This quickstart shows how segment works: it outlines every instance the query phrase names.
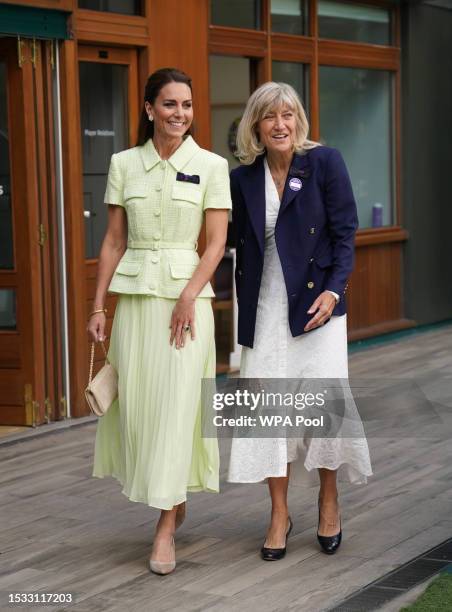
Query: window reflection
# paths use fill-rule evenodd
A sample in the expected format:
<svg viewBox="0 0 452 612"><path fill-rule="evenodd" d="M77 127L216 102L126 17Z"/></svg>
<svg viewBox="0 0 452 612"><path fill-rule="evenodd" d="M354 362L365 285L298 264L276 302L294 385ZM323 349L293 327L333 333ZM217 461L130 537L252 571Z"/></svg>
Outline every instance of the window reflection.
<svg viewBox="0 0 452 612"><path fill-rule="evenodd" d="M251 63L249 59L236 57L218 56L210 56L210 87L211 109L212 150L229 160L230 169L239 163L233 153L235 149L235 138L238 125L250 94L251 85L250 78Z"/></svg>
<svg viewBox="0 0 452 612"><path fill-rule="evenodd" d="M252 29L261 29L261 0L211 0L211 23L214 25Z"/></svg>
<svg viewBox="0 0 452 612"><path fill-rule="evenodd" d="M324 38L344 40L384 45L391 45L391 29L390 10L386 8L332 1L318 0L318 17L319 37Z"/></svg>
<svg viewBox="0 0 452 612"><path fill-rule="evenodd" d="M142 15L143 13L141 0L78 0L78 4L79 8L89 9L91 10L133 15Z"/></svg>
<svg viewBox="0 0 452 612"><path fill-rule="evenodd" d="M302 102L304 109L308 114L309 92L308 68L305 64L292 62L272 61L272 80L278 82L282 82L290 84L297 92Z"/></svg>
<svg viewBox="0 0 452 612"><path fill-rule="evenodd" d="M87 62L80 62L80 92L83 162L83 180L85 223L85 254L88 259L98 257L107 222L107 207L103 201L110 158L112 154L128 147L127 73L127 66Z"/></svg>
<svg viewBox="0 0 452 612"><path fill-rule="evenodd" d="M14 289L0 289L0 329L6 329L10 330L12 329L16 329L16 293Z"/></svg>
<svg viewBox="0 0 452 612"><path fill-rule="evenodd" d="M392 116L392 74L386 71L320 66L320 128L322 140L328 145L339 149L343 155L349 169L358 206L359 222L361 228L390 225L395 222L393 211L393 167Z"/></svg>
<svg viewBox="0 0 452 612"><path fill-rule="evenodd" d="M308 34L308 5L307 0L271 0L271 28L273 32L286 33L296 35L304 35Z"/></svg>

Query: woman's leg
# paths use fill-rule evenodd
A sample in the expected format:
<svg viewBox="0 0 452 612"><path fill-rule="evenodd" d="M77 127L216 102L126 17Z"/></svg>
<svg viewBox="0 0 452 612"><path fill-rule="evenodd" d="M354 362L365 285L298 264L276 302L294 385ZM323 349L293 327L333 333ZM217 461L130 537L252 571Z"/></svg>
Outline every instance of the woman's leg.
<svg viewBox="0 0 452 612"><path fill-rule="evenodd" d="M271 521L264 546L270 548L281 548L285 546L286 535L288 527L288 515L289 517L287 497L289 478L290 464L287 464L287 476L283 477L274 477L268 478L268 485L272 504Z"/></svg>
<svg viewBox="0 0 452 612"><path fill-rule="evenodd" d="M177 527L180 523L181 513L185 513L185 501L180 504L175 506L170 510L162 510L159 520L157 524L153 542L152 554L151 555L152 560L164 563L174 561L173 541L174 535Z"/></svg>
<svg viewBox="0 0 452 612"><path fill-rule="evenodd" d="M331 470L324 468L319 468L320 484L319 500L320 504L320 517L318 533L322 536L332 536L337 534L340 529L337 481L337 470Z"/></svg>

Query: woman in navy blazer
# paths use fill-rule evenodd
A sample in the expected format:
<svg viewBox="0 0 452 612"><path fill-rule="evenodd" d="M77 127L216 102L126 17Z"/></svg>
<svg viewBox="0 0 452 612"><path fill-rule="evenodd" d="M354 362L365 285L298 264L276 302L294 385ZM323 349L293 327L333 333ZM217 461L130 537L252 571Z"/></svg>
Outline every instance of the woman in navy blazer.
<svg viewBox="0 0 452 612"><path fill-rule="evenodd" d="M243 165L231 171L231 188L237 261L235 276L239 312L238 325L238 341L242 345L241 378L348 378L345 293L354 258L354 239L358 224L356 205L347 169L339 151L308 140L308 124L303 107L294 89L288 84L269 82L258 88L249 100L238 130L237 151ZM366 439L319 438L307 440L279 438L233 438L228 479L232 482L268 482L272 501L271 523L261 552L263 560L277 560L285 555L287 537L292 527L287 501L288 481L303 484L318 469L320 479L318 540L323 551L330 555L338 549L342 536L336 486L338 468L350 482L362 483L372 473Z"/></svg>

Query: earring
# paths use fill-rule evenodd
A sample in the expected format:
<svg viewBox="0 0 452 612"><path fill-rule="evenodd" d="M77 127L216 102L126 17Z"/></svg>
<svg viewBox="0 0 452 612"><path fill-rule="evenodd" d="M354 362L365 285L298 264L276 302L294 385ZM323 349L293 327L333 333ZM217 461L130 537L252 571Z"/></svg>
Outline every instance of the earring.
<svg viewBox="0 0 452 612"><path fill-rule="evenodd" d="M149 121L151 121L152 122L154 118L152 117L154 116L149 115Z"/></svg>

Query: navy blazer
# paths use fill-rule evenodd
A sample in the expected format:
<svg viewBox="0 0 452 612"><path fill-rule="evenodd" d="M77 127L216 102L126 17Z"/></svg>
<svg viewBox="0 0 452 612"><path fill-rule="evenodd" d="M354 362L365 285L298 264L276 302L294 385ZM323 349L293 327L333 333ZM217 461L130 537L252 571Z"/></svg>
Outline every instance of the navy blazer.
<svg viewBox="0 0 452 612"><path fill-rule="evenodd" d="M293 336L303 335L305 326L312 315L308 315L307 311L319 294L328 289L338 293L341 299L334 309L333 316L346 313L345 293L348 278L353 268L354 254L354 238L358 225L357 211L349 175L339 150L319 145L303 154L294 154L285 186L275 229L275 240L281 263L288 297L290 330ZM231 171L231 192L233 204L233 224L237 254L235 277L239 312L238 327L238 343L253 348L257 306L263 267L265 232L265 178L264 155L260 155L252 165L243 165Z"/></svg>

